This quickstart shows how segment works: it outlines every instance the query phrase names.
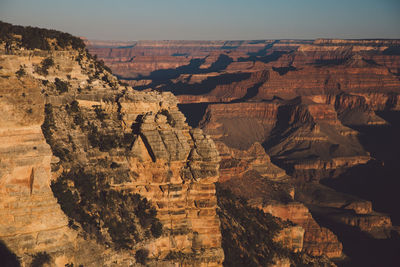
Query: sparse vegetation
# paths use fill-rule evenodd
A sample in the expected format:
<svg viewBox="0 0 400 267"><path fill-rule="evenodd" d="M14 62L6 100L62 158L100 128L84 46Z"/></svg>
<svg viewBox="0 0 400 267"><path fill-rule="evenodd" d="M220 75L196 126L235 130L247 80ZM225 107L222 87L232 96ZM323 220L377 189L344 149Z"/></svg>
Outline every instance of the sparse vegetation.
<svg viewBox="0 0 400 267"><path fill-rule="evenodd" d="M48 69L53 66L54 66L54 62L52 58L46 58L41 62L39 66L36 67L35 71L39 74L45 76L49 75L48 74Z"/></svg>
<svg viewBox="0 0 400 267"><path fill-rule="evenodd" d="M53 154L58 157L62 160L65 160L70 159L71 155L69 150L59 143L58 143L53 146Z"/></svg>
<svg viewBox="0 0 400 267"><path fill-rule="evenodd" d="M138 249L140 250L136 251L135 258L137 262L142 264L145 265L148 259L148 257L149 251L145 249Z"/></svg>
<svg viewBox="0 0 400 267"><path fill-rule="evenodd" d="M53 111L53 108L51 104L46 104L45 107L45 118L44 122L41 127L42 129L42 131L45 137L47 142L50 143L52 138L52 130L55 126Z"/></svg>
<svg viewBox="0 0 400 267"><path fill-rule="evenodd" d="M116 163L117 162L112 162L110 166L111 169L114 169L120 167L120 164Z"/></svg>
<svg viewBox="0 0 400 267"><path fill-rule="evenodd" d="M80 111L79 108L79 103L75 100L73 100L70 105L70 109L72 112L76 112L75 113Z"/></svg>
<svg viewBox="0 0 400 267"><path fill-rule="evenodd" d="M76 59L77 62L81 63L81 62L83 58L83 54L79 54Z"/></svg>
<svg viewBox="0 0 400 267"><path fill-rule="evenodd" d="M98 119L101 121L104 121L102 120L106 119L106 114L103 109L102 109L100 105L96 105L92 107L94 107L94 110Z"/></svg>
<svg viewBox="0 0 400 267"><path fill-rule="evenodd" d="M68 92L69 84L68 82L65 82L58 78L55 78L55 82L54 83L56 87L56 89L59 93L63 93Z"/></svg>
<svg viewBox="0 0 400 267"><path fill-rule="evenodd" d="M79 223L88 234L93 236L100 242L112 244L117 248L132 248L134 244L146 238L144 233L150 230L155 238L162 235L162 225L156 217L156 211L145 198L127 191L117 191L109 189L109 177L101 173L90 173L81 168L65 172L59 177L57 181L52 183L52 189L60 204L64 212L73 220ZM107 232L101 231L101 228L107 229Z"/></svg>
<svg viewBox="0 0 400 267"><path fill-rule="evenodd" d="M83 41L79 38L66 33L54 30L44 29L30 26L26 27L22 26L14 25L0 21L0 41L8 42L15 41L14 35L21 35L22 37L20 41L18 41L19 45L25 48L29 49L33 49L50 50L51 47L48 41L50 39L55 39L58 47L55 47L55 49L62 48L60 49L65 49L69 47L73 49L84 49L85 45Z"/></svg>
<svg viewBox="0 0 400 267"><path fill-rule="evenodd" d="M216 184L218 204L217 212L220 218L222 238L222 245L225 255L224 266L269 266L273 264L275 259L286 258L290 261L291 266L331 266L326 258L322 257L311 257L304 253L295 253L273 241L274 236L283 228L293 225L290 221L283 221L261 210L250 207L245 199L235 196L231 191L224 189L218 184Z"/></svg>
<svg viewBox="0 0 400 267"><path fill-rule="evenodd" d="M76 115L75 113L74 120L73 118L75 124L80 126L83 127L84 123L84 119L81 113L77 113Z"/></svg>
<svg viewBox="0 0 400 267"><path fill-rule="evenodd" d="M119 137L115 135L105 134L100 133L95 125L91 124L90 126L90 130L88 134L88 138L90 143L93 147L97 147L102 151L109 151L113 148L117 148L119 144L118 139L119 141Z"/></svg>
<svg viewBox="0 0 400 267"><path fill-rule="evenodd" d="M26 75L26 72L23 66L21 64L19 70L14 73L16 74L18 78L20 78Z"/></svg>
<svg viewBox="0 0 400 267"><path fill-rule="evenodd" d="M161 236L163 232L163 228L161 223L158 221L154 221L151 226L151 232L154 237L157 238Z"/></svg>
<svg viewBox="0 0 400 267"><path fill-rule="evenodd" d="M46 252L39 252L35 254L32 257L31 267L41 267L45 264L46 264L50 263L51 259L50 255Z"/></svg>
<svg viewBox="0 0 400 267"><path fill-rule="evenodd" d="M273 263L274 256L286 256L288 252L273 241L274 236L282 229L282 224L279 223L279 219L275 218L271 215L260 210L252 208L248 206L246 200L235 196L228 190L222 189L221 186L217 186L218 207L219 205L218 213L221 222L222 244L225 254L224 266L267 266Z"/></svg>

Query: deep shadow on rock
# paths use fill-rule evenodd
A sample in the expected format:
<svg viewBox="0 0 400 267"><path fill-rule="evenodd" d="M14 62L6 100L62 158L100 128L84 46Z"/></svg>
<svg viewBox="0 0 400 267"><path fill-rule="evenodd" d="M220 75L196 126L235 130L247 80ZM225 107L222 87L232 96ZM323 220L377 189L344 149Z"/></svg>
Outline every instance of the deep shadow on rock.
<svg viewBox="0 0 400 267"><path fill-rule="evenodd" d="M399 138L400 130L400 112L383 112L379 114L391 124L389 126L373 127L356 127L361 133L359 140L366 150L370 152L375 159L367 164L354 167L350 169L335 179L327 179L322 181L322 183L331 187L338 191L355 195L361 198L372 201L374 210L381 212L388 213L391 217L393 224L396 225L400 224L400 211L397 204L400 203L400 196L397 189L400 188L400 181L398 178L400 171L400 158L398 155L400 148L400 142Z"/></svg>
<svg viewBox="0 0 400 267"><path fill-rule="evenodd" d="M17 256L5 245L3 241L0 241L0 260L1 266L10 267L19 267L21 266Z"/></svg>
<svg viewBox="0 0 400 267"><path fill-rule="evenodd" d="M397 266L400 261L400 256L397 249L400 247L400 240L397 233L392 232L392 237L387 239L376 239L354 227L336 222L330 220L317 210L310 208L314 219L322 226L328 228L336 234L339 240L343 245L343 252L349 257L343 260L339 260L335 263L341 267L375 267L382 266L393 267Z"/></svg>

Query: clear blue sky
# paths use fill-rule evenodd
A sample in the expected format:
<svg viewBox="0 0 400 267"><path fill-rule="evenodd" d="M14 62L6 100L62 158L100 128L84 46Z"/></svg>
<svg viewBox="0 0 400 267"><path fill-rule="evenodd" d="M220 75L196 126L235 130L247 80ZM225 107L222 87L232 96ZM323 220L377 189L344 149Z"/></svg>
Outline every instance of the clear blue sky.
<svg viewBox="0 0 400 267"><path fill-rule="evenodd" d="M182 39L190 40L201 39L208 40L217 39L228 40L251 39L280 39L351 38L400 38L400 0L238 0L87 0L0 0L0 20L15 24L37 26L65 31L78 36L83 36L90 39L109 40L149 40Z"/></svg>

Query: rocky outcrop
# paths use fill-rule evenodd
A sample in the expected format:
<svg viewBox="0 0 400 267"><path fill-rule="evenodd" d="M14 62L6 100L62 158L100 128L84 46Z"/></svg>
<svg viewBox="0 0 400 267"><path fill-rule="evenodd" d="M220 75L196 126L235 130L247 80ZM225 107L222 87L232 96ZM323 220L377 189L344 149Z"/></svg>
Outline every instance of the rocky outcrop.
<svg viewBox="0 0 400 267"><path fill-rule="evenodd" d="M89 266L126 266L146 262L170 266L221 266L224 256L221 246L220 224L216 211L217 203L214 183L218 180L220 159L213 141L199 129L191 129L178 109L176 99L171 93L136 92L118 84L117 79L109 73L101 62L96 61L82 49L75 50L68 47L45 50L16 49L19 41L11 35L12 52L2 42L0 59L1 89L0 107L4 114L0 119L0 156L0 172L1 194L0 213L4 215L0 223L0 238L9 249L19 257L24 265L30 264L37 257L44 257L51 265L62 266L69 264Z"/></svg>
<svg viewBox="0 0 400 267"><path fill-rule="evenodd" d="M319 226L315 220L314 220L309 211L302 203L293 202L288 204L276 203L272 203L261 208L263 211L271 214L284 220L289 220L301 226L305 230L304 235L303 247L305 252L309 253L312 255L318 256L325 255L332 258L337 258L342 256L342 245L337 238L329 229Z"/></svg>
<svg viewBox="0 0 400 267"><path fill-rule="evenodd" d="M249 171L255 171L263 178L273 181L280 181L288 178L285 171L277 166L271 163L270 159L263 148L260 143L255 143L247 150L241 150L230 148L221 142L217 142L217 148L221 156L220 173L219 183L222 183L236 177L240 177Z"/></svg>
<svg viewBox="0 0 400 267"><path fill-rule="evenodd" d="M133 125L133 132L136 137L132 145L132 155L129 160L130 169L137 174L135 181L130 183L129 187L153 202L158 211L158 217L165 228L176 234L161 239L149 247L157 256L161 253L167 254L171 252L189 253L194 257L192 253L194 252L216 264L220 263L222 256L219 226L219 220L215 217L216 201L214 184L218 179L219 156L212 140L198 129L191 130L185 122L185 118L177 108L175 98L170 94L125 94L120 100L122 119L126 125ZM210 251L203 251L207 246ZM175 241L171 244L172 236ZM132 130L127 127L128 133Z"/></svg>
<svg viewBox="0 0 400 267"><path fill-rule="evenodd" d="M2 69L0 106L4 116L0 120L0 181L1 185L0 196L1 201L0 237L11 251L22 258L22 262L30 262L30 256L25 253L34 254L45 250L49 253L61 254L65 251L73 250L73 241L77 235L68 229L68 219L62 211L50 188L51 174L50 164L53 158L51 150L42 133L41 127L44 117L43 111L44 105L44 100L40 92L40 86L32 79L19 80L13 76L13 69ZM1 55L1 64L10 63L5 55ZM55 259L62 262L62 256L60 255ZM3 77L10 74L9 78Z"/></svg>
<svg viewBox="0 0 400 267"><path fill-rule="evenodd" d="M262 147L259 143L255 143L252 147L247 150L238 150L229 148L221 142L216 143L222 159L220 167L220 187L229 189L234 195L239 196L247 200L248 205L263 211L279 218L284 221L289 220L296 225L286 225L276 236L274 240L282 244L293 251L298 252L302 251L315 256L341 257L342 253L342 245L334 234L326 228L319 226L312 216L307 207L298 202L294 202L294 198L296 193L290 177L281 169L272 163Z"/></svg>
<svg viewBox="0 0 400 267"><path fill-rule="evenodd" d="M262 212L260 209L249 206L247 201L234 195L230 191L217 186L218 205L219 207L218 212L221 222L221 227L223 235L222 243L225 253L225 259L224 264L230 266L242 265L251 266L285 266L309 264L311 266L336 266L325 257L311 257L306 254L300 254L292 252L302 250L303 236L304 231L301 227L292 225L267 213Z"/></svg>
<svg viewBox="0 0 400 267"><path fill-rule="evenodd" d="M239 149L247 149L255 142L262 143L266 139L276 123L279 104L275 103L234 103L230 104L214 104L208 105L203 119L200 123L200 127L209 134L216 140L221 141L228 146Z"/></svg>
<svg viewBox="0 0 400 267"><path fill-rule="evenodd" d="M200 125L214 139L236 149L247 149L256 142L262 143L268 153L292 175L304 179L314 179L325 175L333 170L350 167L358 164L367 162L370 158L357 139L357 132L343 125L340 120L333 104L318 103L307 99L298 99L290 102L277 101L254 103L209 104ZM350 114L346 114L342 117L350 118ZM371 114L369 108L365 114Z"/></svg>
<svg viewBox="0 0 400 267"><path fill-rule="evenodd" d="M325 186L316 184L296 185L296 199L305 203L306 203L314 214L319 217L339 225L344 225L358 230L376 238L386 238L390 237L390 232L392 228L392 224L389 215L377 212L372 209L372 203L347 194L337 192Z"/></svg>

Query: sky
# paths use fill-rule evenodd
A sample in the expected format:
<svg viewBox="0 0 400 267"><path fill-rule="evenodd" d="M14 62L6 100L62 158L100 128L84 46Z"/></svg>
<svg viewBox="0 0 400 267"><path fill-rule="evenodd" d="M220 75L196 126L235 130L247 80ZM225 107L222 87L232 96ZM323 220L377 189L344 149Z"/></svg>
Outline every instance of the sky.
<svg viewBox="0 0 400 267"><path fill-rule="evenodd" d="M334 38L356 39L363 38L400 38L400 0L197 0L41 0L0 0L0 20L13 24L34 26L54 29L68 32L74 35L97 40L119 40L123 41L146 40L244 40L267 39L301 39Z"/></svg>

